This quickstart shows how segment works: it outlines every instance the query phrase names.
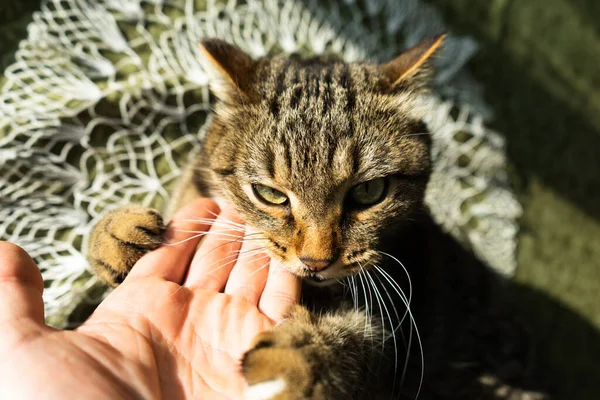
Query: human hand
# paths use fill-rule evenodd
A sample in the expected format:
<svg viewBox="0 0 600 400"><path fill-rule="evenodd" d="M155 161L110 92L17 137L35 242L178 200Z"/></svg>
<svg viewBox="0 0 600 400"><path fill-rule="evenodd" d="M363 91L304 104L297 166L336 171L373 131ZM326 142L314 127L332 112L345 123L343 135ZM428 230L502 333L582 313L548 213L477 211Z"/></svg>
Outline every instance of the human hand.
<svg viewBox="0 0 600 400"><path fill-rule="evenodd" d="M244 229L230 210L225 210L217 217L212 234L206 236L194 254L202 233L208 231L213 216L220 211L212 201L202 199L182 209L168 226L167 237L174 245L162 247L144 256L134 267L125 281L108 296L85 323L74 331L60 331L44 325L43 280L35 263L22 249L9 243L0 242L0 383L0 398L92 399L153 398L242 398L246 384L239 370L239 360L257 333L268 329L283 318L287 308L300 300L300 281L266 257L237 257L238 254L259 253L255 241L242 241Z"/></svg>

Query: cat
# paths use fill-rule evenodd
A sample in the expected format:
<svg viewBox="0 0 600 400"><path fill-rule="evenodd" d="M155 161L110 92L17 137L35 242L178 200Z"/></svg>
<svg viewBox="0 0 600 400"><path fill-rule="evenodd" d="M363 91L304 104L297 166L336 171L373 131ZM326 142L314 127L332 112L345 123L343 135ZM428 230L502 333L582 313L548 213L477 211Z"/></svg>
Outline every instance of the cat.
<svg viewBox="0 0 600 400"><path fill-rule="evenodd" d="M241 361L242 371L250 387L267 382L285 382L276 399L316 399L411 398L419 394L424 376L423 362L433 356L423 357L415 314L420 315L420 332L434 332L442 319L430 304L440 302L427 294L442 290L441 276L448 272L432 267L440 244L449 241L428 217L423 202L431 170L431 137L423 119L425 111L422 99L432 75L432 61L443 42L444 34L424 41L385 64L351 63L320 57L307 59L272 57L253 59L237 47L215 38L201 41L204 67L212 75L211 89L217 98L213 120L207 132L201 153L184 172L169 208L175 210L198 197L211 197L234 205L245 222L268 241L268 253L304 281L302 305L292 310L285 322L258 336ZM113 286L120 284L139 257L161 245L165 228L162 216L154 210L129 205L105 216L92 231L88 257L98 276ZM348 307L343 285L336 283L344 278L368 281L354 290L354 301ZM469 269L468 263L456 262L471 278L485 275L480 267ZM410 314L405 306L410 288L414 290L416 307ZM444 347L442 339L427 339L431 348Z"/></svg>

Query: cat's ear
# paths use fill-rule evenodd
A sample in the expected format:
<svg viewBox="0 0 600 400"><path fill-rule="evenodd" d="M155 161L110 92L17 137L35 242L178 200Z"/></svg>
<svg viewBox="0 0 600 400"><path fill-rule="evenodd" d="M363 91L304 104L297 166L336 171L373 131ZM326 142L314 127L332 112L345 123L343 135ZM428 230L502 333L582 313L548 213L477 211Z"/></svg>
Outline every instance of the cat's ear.
<svg viewBox="0 0 600 400"><path fill-rule="evenodd" d="M224 41L217 39L205 39L199 43L202 55L200 62L210 78L210 86L215 95L221 100L229 102L247 96L249 93L250 80L255 61L247 54L239 48Z"/></svg>
<svg viewBox="0 0 600 400"><path fill-rule="evenodd" d="M391 83L391 88L403 86L415 87L420 87L428 83L431 72L431 61L433 57L442 44L446 34L441 34L432 38L423 41L414 47L404 52L394 59L387 63L382 65L381 68Z"/></svg>

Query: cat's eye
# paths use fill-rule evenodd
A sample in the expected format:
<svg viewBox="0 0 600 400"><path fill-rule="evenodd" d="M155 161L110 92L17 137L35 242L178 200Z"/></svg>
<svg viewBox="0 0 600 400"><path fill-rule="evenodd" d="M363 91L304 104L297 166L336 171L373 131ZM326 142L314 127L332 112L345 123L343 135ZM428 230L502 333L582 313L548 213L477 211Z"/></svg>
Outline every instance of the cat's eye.
<svg viewBox="0 0 600 400"><path fill-rule="evenodd" d="M259 184L252 184L252 188L255 194L259 199L269 204L276 205L284 205L288 200L287 196L277 190L267 186Z"/></svg>
<svg viewBox="0 0 600 400"><path fill-rule="evenodd" d="M351 200L355 203L361 206L367 206L372 205L382 200L386 192L387 182L385 178L378 178L373 180L361 183L352 188L349 193Z"/></svg>

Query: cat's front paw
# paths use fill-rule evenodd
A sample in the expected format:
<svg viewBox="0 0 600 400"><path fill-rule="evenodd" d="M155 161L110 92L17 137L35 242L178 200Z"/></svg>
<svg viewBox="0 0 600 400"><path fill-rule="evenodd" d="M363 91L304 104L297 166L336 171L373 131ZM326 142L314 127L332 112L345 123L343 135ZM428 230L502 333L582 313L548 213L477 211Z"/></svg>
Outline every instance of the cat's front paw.
<svg viewBox="0 0 600 400"><path fill-rule="evenodd" d="M311 330L293 323L284 323L284 325L260 334L255 338L253 347L244 356L242 360L242 372L248 384L246 395L246 400L289 400L312 399L325 399L332 398L326 392L325 388L319 378L319 373L327 367L324 362L329 356L329 349L325 344L313 339Z"/></svg>
<svg viewBox="0 0 600 400"><path fill-rule="evenodd" d="M244 355L242 362L242 370L248 384L246 395L246 400L289 400L317 398L324 398L315 395L315 382L312 361L309 353L303 348L294 343L293 339L278 331L270 331L261 334L255 339L255 343L251 350Z"/></svg>
<svg viewBox="0 0 600 400"><path fill-rule="evenodd" d="M166 229L161 216L156 210L140 207L123 207L108 214L95 226L90 238L89 253L89 259L97 275L106 282L114 286L121 283L135 263L146 253L159 247L163 242L163 234Z"/></svg>

